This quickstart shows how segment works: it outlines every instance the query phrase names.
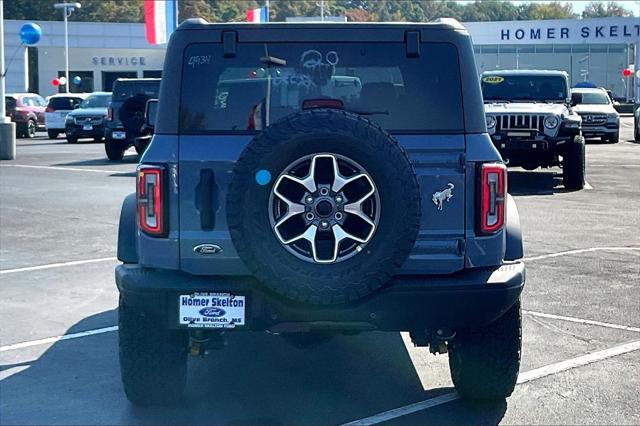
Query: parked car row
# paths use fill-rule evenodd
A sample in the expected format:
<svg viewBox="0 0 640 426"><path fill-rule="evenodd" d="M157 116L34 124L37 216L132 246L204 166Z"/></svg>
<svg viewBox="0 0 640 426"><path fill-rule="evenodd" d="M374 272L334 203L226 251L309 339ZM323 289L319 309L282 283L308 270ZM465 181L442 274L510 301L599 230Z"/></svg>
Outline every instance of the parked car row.
<svg viewBox="0 0 640 426"><path fill-rule="evenodd" d="M28 93L7 95L5 99L8 115L17 125L17 137L34 138L37 130L46 129L49 138L55 139L63 132L69 143L77 143L80 138L90 138L97 142L105 141L105 150L109 160L121 160L126 150L133 145L139 155L143 153L151 139L153 128L145 124L145 112L147 101L158 97L160 82L160 78L126 79L115 80L112 92L76 93L62 93L50 96L47 100L36 94Z"/></svg>
<svg viewBox="0 0 640 426"><path fill-rule="evenodd" d="M619 139L620 115L615 109L609 94L602 88L569 88L569 75L564 71L522 70L485 71L481 77L487 129L495 146L509 166L518 166L528 170L533 170L539 167L551 167L558 166L563 169L563 181L566 189L583 189L585 181L585 138L599 138L604 142L617 143Z"/></svg>

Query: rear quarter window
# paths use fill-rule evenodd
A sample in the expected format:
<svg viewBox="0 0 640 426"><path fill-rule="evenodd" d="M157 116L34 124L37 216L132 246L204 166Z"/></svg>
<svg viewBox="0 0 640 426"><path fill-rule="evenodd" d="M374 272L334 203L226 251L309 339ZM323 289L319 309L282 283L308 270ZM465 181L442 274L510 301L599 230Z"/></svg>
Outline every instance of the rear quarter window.
<svg viewBox="0 0 640 426"><path fill-rule="evenodd" d="M404 43L317 43L312 45L299 43L243 43L238 45L236 57L225 58L220 44L192 44L185 49L179 123L181 133L237 133L258 131L276 120L301 110L304 100L329 99L339 100L346 110L358 113L376 122L389 131L403 133L452 133L464 131L458 52L454 45L446 43L422 43L420 57L410 58L406 56ZM277 58L269 63L264 57Z"/></svg>

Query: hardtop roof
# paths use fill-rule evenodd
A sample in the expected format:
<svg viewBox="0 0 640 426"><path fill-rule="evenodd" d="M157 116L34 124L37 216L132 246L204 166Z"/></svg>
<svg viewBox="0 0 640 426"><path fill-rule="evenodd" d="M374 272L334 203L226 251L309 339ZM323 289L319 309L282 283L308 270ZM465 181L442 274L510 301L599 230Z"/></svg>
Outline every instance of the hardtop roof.
<svg viewBox="0 0 640 426"><path fill-rule="evenodd" d="M517 70L502 70L484 71L482 74L483 76L488 75L494 75L498 76L509 75L529 75L552 76L557 76L568 77L568 73L566 71L558 70L525 70L519 69Z"/></svg>
<svg viewBox="0 0 640 426"><path fill-rule="evenodd" d="M296 22L283 22L255 23L239 22L217 23L209 23L205 20L201 18L193 18L183 21L177 28L178 31L189 30L214 30L253 29L322 29L326 30L351 28L352 29L396 29L405 27L408 29L422 29L466 31L466 29L458 20L451 18L440 18L434 21L425 23L407 22Z"/></svg>

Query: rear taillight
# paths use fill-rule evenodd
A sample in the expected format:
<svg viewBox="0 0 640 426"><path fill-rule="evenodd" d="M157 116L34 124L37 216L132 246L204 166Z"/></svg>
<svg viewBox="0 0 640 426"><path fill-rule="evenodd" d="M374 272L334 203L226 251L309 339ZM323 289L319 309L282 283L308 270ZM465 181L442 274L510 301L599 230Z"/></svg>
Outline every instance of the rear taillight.
<svg viewBox="0 0 640 426"><path fill-rule="evenodd" d="M488 163L482 165L480 169L480 209L479 228L480 232L486 234L495 233L503 227L505 219L506 198L507 190L507 170L505 165L494 163Z"/></svg>
<svg viewBox="0 0 640 426"><path fill-rule="evenodd" d="M112 121L113 119L113 108L110 106L108 106L107 111L107 115L106 120L108 121Z"/></svg>
<svg viewBox="0 0 640 426"><path fill-rule="evenodd" d="M165 207L164 199L163 168L155 166L139 166L138 171L137 193L138 217L138 223L141 230L149 235L160 236L165 233Z"/></svg>
<svg viewBox="0 0 640 426"><path fill-rule="evenodd" d="M49 106L47 106L45 110L45 112L53 112L56 110L53 107Z"/></svg>

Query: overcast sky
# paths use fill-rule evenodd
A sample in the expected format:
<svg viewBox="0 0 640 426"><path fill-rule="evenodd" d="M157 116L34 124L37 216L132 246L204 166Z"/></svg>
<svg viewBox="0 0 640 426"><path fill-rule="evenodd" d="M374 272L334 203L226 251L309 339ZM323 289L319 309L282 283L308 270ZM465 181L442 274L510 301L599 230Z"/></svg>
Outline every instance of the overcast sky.
<svg viewBox="0 0 640 426"><path fill-rule="evenodd" d="M640 16L640 1L632 0L626 0L622 1L617 2L622 5L626 8L632 10L635 16ZM573 6L574 12L580 14L584 9L591 1L569 1ZM518 5L522 4L531 3L530 1L524 1L512 0L511 3ZM474 0L470 0L468 1L457 1L460 3L470 3ZM601 1L602 3L606 3L606 1ZM547 1L539 1L542 2L549 2Z"/></svg>

